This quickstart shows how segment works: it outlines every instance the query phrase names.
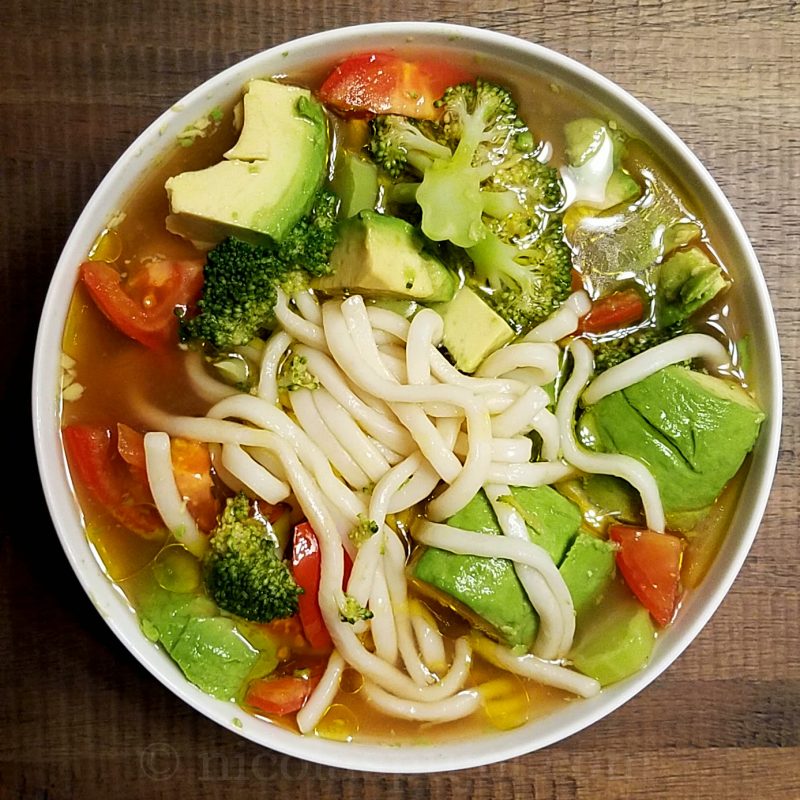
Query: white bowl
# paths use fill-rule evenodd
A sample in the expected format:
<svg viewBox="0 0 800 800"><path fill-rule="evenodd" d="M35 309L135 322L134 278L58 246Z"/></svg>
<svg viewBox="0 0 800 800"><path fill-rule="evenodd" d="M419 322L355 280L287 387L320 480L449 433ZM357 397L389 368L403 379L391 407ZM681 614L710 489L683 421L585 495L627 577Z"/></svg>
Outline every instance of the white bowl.
<svg viewBox="0 0 800 800"><path fill-rule="evenodd" d="M490 31L436 23L403 22L357 26L314 34L255 55L213 77L155 120L119 159L97 189L78 220L55 269L42 314L36 346L32 391L35 444L41 477L50 512L67 557L93 604L126 647L154 676L185 702L227 729L274 750L314 762L359 770L403 773L443 771L483 765L515 757L551 745L603 718L645 688L684 651L718 608L742 566L760 524L772 482L777 457L781 416L781 372L777 333L767 289L756 257L737 216L710 175L687 147L660 119L617 85L575 61L533 43ZM169 657L144 636L128 603L108 578L86 539L66 467L59 434L59 396L61 337L78 267L110 215L119 208L153 160L173 144L178 133L213 107L234 98L248 78L293 71L313 63L333 63L353 51L403 49L411 46L445 55L465 49L490 61L509 61L587 94L662 152L693 193L697 206L713 219L717 241L725 243L724 261L733 267L739 293L747 297L740 310L753 340L753 379L767 415L729 532L704 582L688 596L675 623L660 637L651 661L643 671L589 699L576 702L514 730L465 741L400 746L335 742L311 736L304 737L245 714L233 704L211 698L189 683Z"/></svg>

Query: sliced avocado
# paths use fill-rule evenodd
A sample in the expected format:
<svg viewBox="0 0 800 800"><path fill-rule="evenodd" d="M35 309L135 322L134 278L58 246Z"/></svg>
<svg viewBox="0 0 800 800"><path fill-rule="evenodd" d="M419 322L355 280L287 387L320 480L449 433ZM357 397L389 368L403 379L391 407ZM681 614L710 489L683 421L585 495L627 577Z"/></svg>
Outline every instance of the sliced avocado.
<svg viewBox="0 0 800 800"><path fill-rule="evenodd" d="M750 395L734 383L677 366L670 366L627 388L607 396L586 410L579 421L581 441L590 442L594 436L594 446L602 451L626 454L644 463L654 475L669 523L670 515L703 509L711 504L738 470L747 454L754 446L764 414Z"/></svg>
<svg viewBox="0 0 800 800"><path fill-rule="evenodd" d="M639 522L642 516L641 501L637 492L630 484L623 480L614 476L602 474L591 474L583 477L583 486L587 498L590 503L617 519L626 522Z"/></svg>
<svg viewBox="0 0 800 800"><path fill-rule="evenodd" d="M385 297L417 300L425 302L441 302L449 300L455 292L456 279L440 260L425 250L423 238L413 226L401 219L366 209L342 223L338 241L331 254L332 274L313 280L312 287L330 294L362 293L371 297Z"/></svg>
<svg viewBox="0 0 800 800"><path fill-rule="evenodd" d="M605 208L611 208L624 202L631 202L641 194L641 188L634 178L621 168L615 168L610 177L606 185L606 192L604 202Z"/></svg>
<svg viewBox="0 0 800 800"><path fill-rule="evenodd" d="M581 512L571 501L549 486L537 487L513 487L512 492L512 503L528 525L530 539L547 551L556 564L560 564L581 524Z"/></svg>
<svg viewBox="0 0 800 800"><path fill-rule="evenodd" d="M609 125L597 118L586 117L573 120L564 125L565 149L565 157L570 167L574 169L582 167L592 158L600 154L607 137L611 144L611 165L606 161L604 170L598 166L598 179L607 175L604 188L600 187L596 200L589 205L596 211L609 209L626 201L631 201L641 194L641 188L634 178L620 166L625 147L618 131L612 130ZM602 194L602 202L598 201Z"/></svg>
<svg viewBox="0 0 800 800"><path fill-rule="evenodd" d="M671 254L659 267L657 276L656 315L659 325L665 327L684 321L713 298L728 285L719 265L711 261L705 253L697 247L691 247Z"/></svg>
<svg viewBox="0 0 800 800"><path fill-rule="evenodd" d="M449 302L436 306L435 310L442 316L444 323L443 344L450 354L457 368L464 373L473 373L487 356L512 340L516 334L514 330L470 288L465 285L460 288Z"/></svg>
<svg viewBox="0 0 800 800"><path fill-rule="evenodd" d="M697 222L679 222L666 228L663 235L663 250L665 255L677 249L686 246L700 238L702 230Z"/></svg>
<svg viewBox="0 0 800 800"><path fill-rule="evenodd" d="M528 649L533 645L538 628L538 617L517 577L513 564L505 559L489 558L456 554L436 548L426 548L411 562L410 573L418 587L471 620L482 629L501 639L510 646L522 646ZM549 487L526 488L514 487L511 491L514 506L524 515L531 540L543 547L556 559L560 559L574 537L580 522L580 514L572 504ZM448 525L491 535L503 535L485 492L480 491L467 506L448 520Z"/></svg>
<svg viewBox="0 0 800 800"><path fill-rule="evenodd" d="M259 657L259 652L241 634L232 619L220 616L217 607L208 597L195 593L180 593L168 591L157 585L150 570L145 570L125 582L125 590L131 597L139 613L143 632L151 641L160 643L190 681L206 692L221 699L232 700Z"/></svg>
<svg viewBox="0 0 800 800"><path fill-rule="evenodd" d="M331 183L333 191L341 198L340 212L342 217L347 218L354 216L363 210L370 210L375 208L378 198L379 189L378 170L374 163L349 150L342 150L337 156L335 163L333 177Z"/></svg>
<svg viewBox="0 0 800 800"><path fill-rule="evenodd" d="M564 125L565 155L568 164L576 167L581 166L599 151L605 137L608 133L605 123L601 119L590 117L573 119Z"/></svg>
<svg viewBox="0 0 800 800"><path fill-rule="evenodd" d="M619 681L641 670L649 660L656 640L656 629L648 611L620 586L609 592L577 634L569 658L579 671L596 679L604 686Z"/></svg>
<svg viewBox="0 0 800 800"><path fill-rule="evenodd" d="M420 590L455 610L474 624L512 647L521 646L528 650L533 644L538 630L538 617L517 577L512 563L503 559L456 554L436 548L428 547L412 560L410 567L411 576ZM448 524L465 529L490 535L502 535L495 514L484 492L480 491L462 510L448 520Z"/></svg>
<svg viewBox="0 0 800 800"><path fill-rule="evenodd" d="M307 90L266 80L252 80L247 85L244 97L244 126L237 144L225 154L225 160L202 170L185 172L168 179L165 185L170 204L167 226L170 231L196 241L213 244L232 234L256 245L272 239L279 241L294 224L309 211L315 195L326 176L328 153L327 121L322 107Z"/></svg>
<svg viewBox="0 0 800 800"><path fill-rule="evenodd" d="M585 533L578 533L559 568L561 574L570 592L573 601L576 617L580 618L588 610L599 603L615 574L615 548L613 543Z"/></svg>
<svg viewBox="0 0 800 800"><path fill-rule="evenodd" d="M190 619L182 635L170 650L170 654L189 680L202 690L221 699L234 700L242 684L259 658L259 654L240 633L232 619L218 616L216 617Z"/></svg>

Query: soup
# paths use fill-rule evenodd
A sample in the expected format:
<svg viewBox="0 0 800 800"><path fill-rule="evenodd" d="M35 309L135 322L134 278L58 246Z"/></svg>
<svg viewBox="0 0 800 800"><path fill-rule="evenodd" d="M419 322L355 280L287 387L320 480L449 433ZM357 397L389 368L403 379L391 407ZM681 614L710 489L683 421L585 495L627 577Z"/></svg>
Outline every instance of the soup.
<svg viewBox="0 0 800 800"><path fill-rule="evenodd" d="M501 70L378 53L301 74L250 80L235 107L214 109L186 131L121 210L115 210L80 270L64 337L63 440L87 534L107 571L138 613L143 629L202 690L298 732L345 740L422 741L509 729L624 679L646 667L660 631L671 624L685 595L703 578L724 531L764 415L747 387L746 345L728 310L736 291L704 221L670 170L647 145L583 98L529 75L508 83Z"/></svg>

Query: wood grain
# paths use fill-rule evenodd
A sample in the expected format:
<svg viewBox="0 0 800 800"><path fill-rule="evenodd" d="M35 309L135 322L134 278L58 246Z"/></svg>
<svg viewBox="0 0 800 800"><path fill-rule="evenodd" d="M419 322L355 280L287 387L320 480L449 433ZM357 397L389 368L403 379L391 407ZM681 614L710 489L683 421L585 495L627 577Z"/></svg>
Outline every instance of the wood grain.
<svg viewBox="0 0 800 800"><path fill-rule="evenodd" d="M800 12L796 1L542 0L526 3L503 0L376 0L368 4L303 0L141 0L137 3L42 0L8 0L0 29L0 264L2 396L6 449L14 458L0 529L0 799L215 797L373 798L430 797L573 799L704 798L794 800L800 799L800 603L798 527L798 465L800 302ZM664 118L703 160L737 210L761 260L777 313L785 371L785 416L780 461L769 508L749 559L725 602L698 639L666 674L636 699L595 726L545 751L489 767L453 773L412 776L370 774L320 767L260 749L204 720L156 683L122 648L86 599L61 552L38 485L29 431L28 393L33 338L49 277L69 229L105 171L142 128L190 88L246 55L302 34L358 22L416 18L469 24L511 33L562 51L614 79ZM34 501L18 502L23 486Z"/></svg>

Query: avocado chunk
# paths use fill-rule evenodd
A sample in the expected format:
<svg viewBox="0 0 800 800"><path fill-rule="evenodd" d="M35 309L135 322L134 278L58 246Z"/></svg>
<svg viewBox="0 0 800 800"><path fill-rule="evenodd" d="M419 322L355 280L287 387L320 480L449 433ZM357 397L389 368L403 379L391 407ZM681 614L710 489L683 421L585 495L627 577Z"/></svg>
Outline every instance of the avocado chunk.
<svg viewBox="0 0 800 800"><path fill-rule="evenodd" d="M656 317L660 326L665 327L684 321L713 298L728 285L719 265L711 261L703 251L695 246L671 254L659 267L657 278L656 307Z"/></svg>
<svg viewBox="0 0 800 800"><path fill-rule="evenodd" d="M599 474L590 474L583 477L582 482L585 495L589 503L601 510L603 514L625 522L639 522L642 517L641 499L638 493L631 485L624 480L611 475Z"/></svg>
<svg viewBox="0 0 800 800"><path fill-rule="evenodd" d="M238 143L225 154L225 160L201 170L184 172L168 179L165 185L170 205L167 228L172 232L198 242L214 244L229 236L234 236L254 244L263 244L272 240L279 241L294 224L309 211L315 195L326 177L328 154L328 129L324 110L308 90L267 80L253 80L247 84L244 96L244 124Z"/></svg>
<svg viewBox="0 0 800 800"><path fill-rule="evenodd" d="M755 443L764 414L750 395L737 384L675 365L665 368L629 387L607 396L583 412L579 424L579 436L584 443L606 452L622 453L641 461L652 473L657 483L668 522L672 516L708 508L736 473Z"/></svg>
<svg viewBox="0 0 800 800"><path fill-rule="evenodd" d="M515 331L485 302L471 289L465 285L460 288L449 302L436 306L435 310L442 316L444 324L443 343L459 370L466 373L473 373L488 355L509 342L516 336Z"/></svg>
<svg viewBox="0 0 800 800"><path fill-rule="evenodd" d="M378 170L375 164L353 152L344 150L338 154L335 162L334 173L331 183L334 191L341 199L340 213L343 218L347 218L357 215L360 211L374 209L378 200L379 187Z"/></svg>
<svg viewBox="0 0 800 800"><path fill-rule="evenodd" d="M571 501L549 486L513 487L511 498L502 498L514 507L525 521L531 541L545 549L556 564L560 563L580 526L582 518L580 511Z"/></svg>
<svg viewBox="0 0 800 800"><path fill-rule="evenodd" d="M426 302L442 302L452 298L456 287L455 277L438 258L425 250L423 236L406 221L367 208L342 223L338 241L331 254L332 274L313 280L312 287L330 294L363 294L373 297L408 299Z"/></svg>
<svg viewBox="0 0 800 800"><path fill-rule="evenodd" d="M234 700L242 684L259 658L259 652L244 638L230 618L220 616L216 605L205 596L194 593L178 593L162 589L146 572L127 582L126 591L131 595L139 611L142 630L151 641L160 643L190 681L206 692L221 699Z"/></svg>
<svg viewBox="0 0 800 800"><path fill-rule="evenodd" d="M615 586L597 608L591 619L579 629L569 656L576 669L606 685L614 683L640 671L650 659L656 641L656 628L648 611L621 587Z"/></svg>
<svg viewBox="0 0 800 800"><path fill-rule="evenodd" d="M600 119L587 117L573 120L564 126L565 156L573 177L578 177L585 184L583 189L587 196L583 200L599 210L606 210L627 201L631 201L641 194L641 188L634 178L621 167L624 145L619 135Z"/></svg>
<svg viewBox="0 0 800 800"><path fill-rule="evenodd" d="M615 546L610 542L585 533L578 533L559 568L561 574L570 592L576 616L580 620L584 613L600 602L616 571L615 564Z"/></svg>
<svg viewBox="0 0 800 800"><path fill-rule="evenodd" d="M476 626L502 640L510 646L521 646L528 649L533 645L538 629L539 620L516 574L513 564L509 560L457 554L429 546L412 560L410 571L412 579L421 590L471 620ZM580 514L574 506L549 486L532 489L515 487L511 489L514 506L524 514L531 541L541 545L556 559L560 559L574 537L580 523ZM452 526L492 535L503 535L485 492L481 491L461 510L447 521Z"/></svg>

